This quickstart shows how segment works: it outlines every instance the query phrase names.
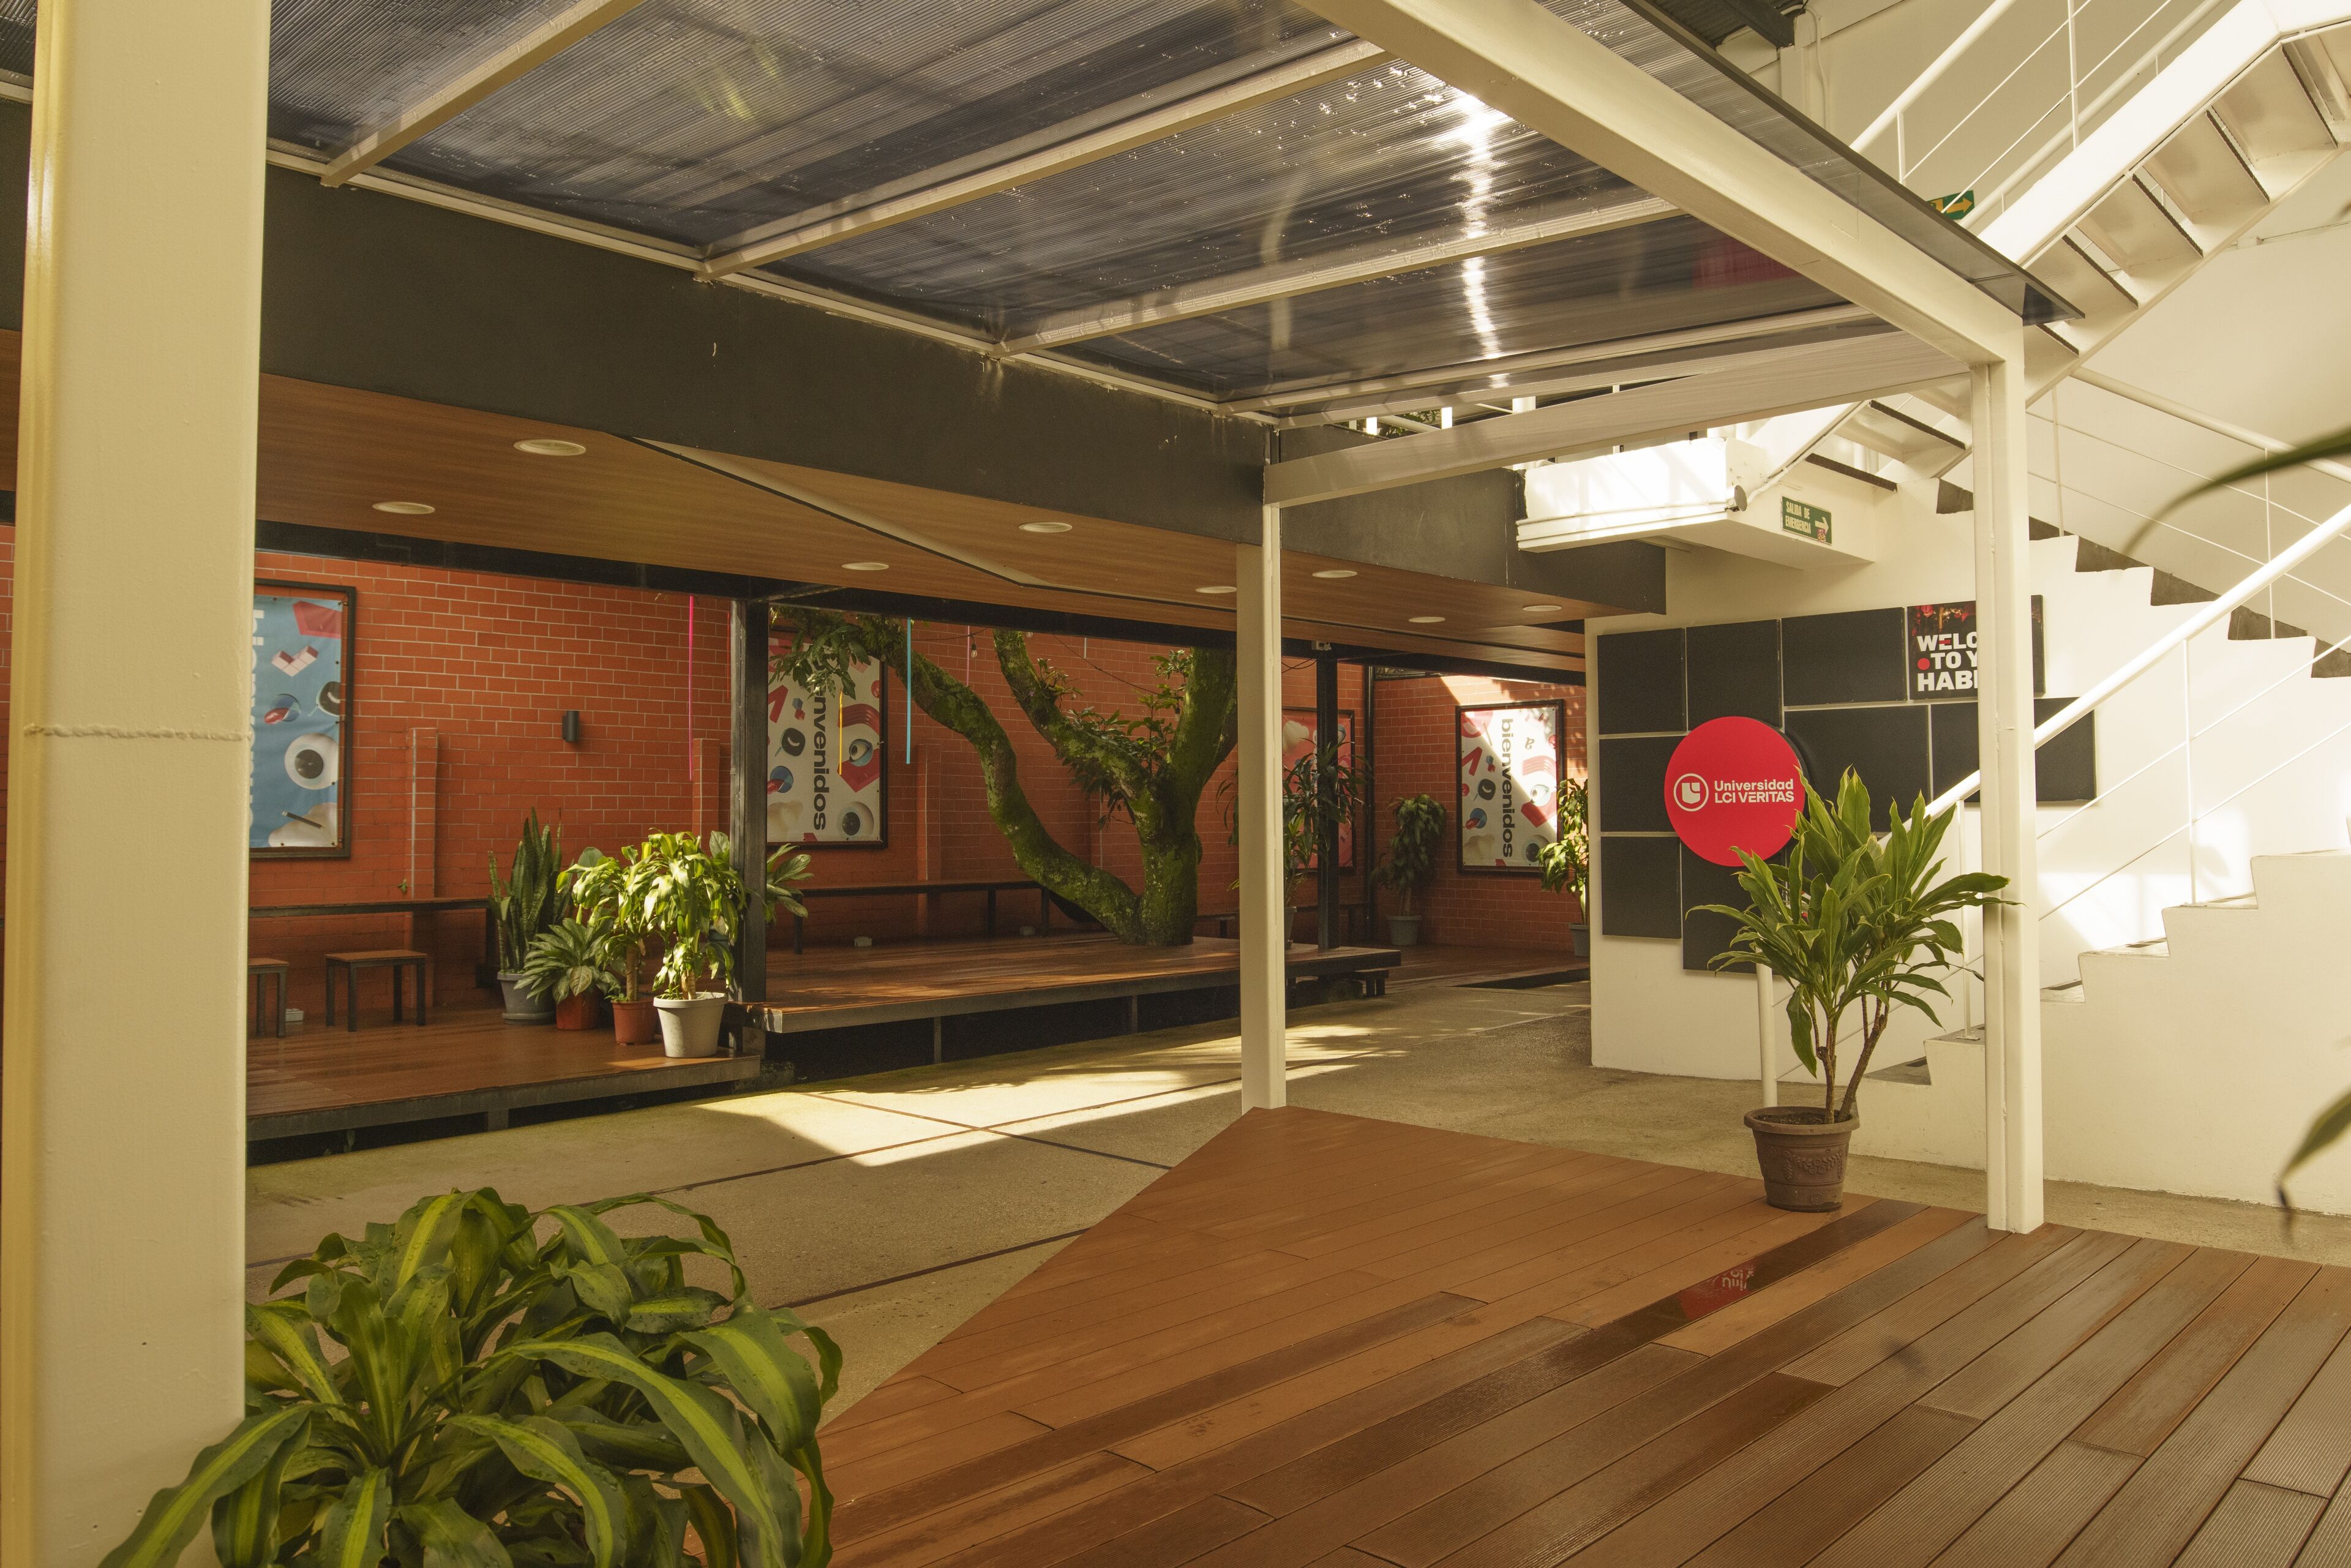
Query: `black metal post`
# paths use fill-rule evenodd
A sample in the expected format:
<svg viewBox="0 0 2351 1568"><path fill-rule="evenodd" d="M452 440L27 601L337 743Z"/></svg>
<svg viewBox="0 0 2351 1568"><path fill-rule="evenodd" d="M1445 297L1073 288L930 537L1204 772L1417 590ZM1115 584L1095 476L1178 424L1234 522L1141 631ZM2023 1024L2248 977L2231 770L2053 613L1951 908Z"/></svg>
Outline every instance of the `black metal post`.
<svg viewBox="0 0 2351 1568"><path fill-rule="evenodd" d="M1337 945L1340 871L1337 781L1331 769L1317 767L1317 814L1319 821L1317 845L1318 948L1328 951ZM1337 653L1326 646L1318 645L1315 653L1316 755L1338 756Z"/></svg>
<svg viewBox="0 0 2351 1568"><path fill-rule="evenodd" d="M1364 924L1361 940L1367 945L1376 945L1378 922L1377 884L1373 873L1376 865L1379 822L1376 812L1375 767L1376 763L1376 667L1367 663L1360 665L1361 710L1357 721L1356 757L1362 792L1357 821L1356 862L1362 881Z"/></svg>
<svg viewBox="0 0 2351 1568"><path fill-rule="evenodd" d="M766 800L768 739L767 714L769 614L765 600L732 601L730 654L729 831L734 866L747 892L747 918L740 923L736 955L736 977L739 998L758 1019L767 991L767 928L759 915L768 847Z"/></svg>

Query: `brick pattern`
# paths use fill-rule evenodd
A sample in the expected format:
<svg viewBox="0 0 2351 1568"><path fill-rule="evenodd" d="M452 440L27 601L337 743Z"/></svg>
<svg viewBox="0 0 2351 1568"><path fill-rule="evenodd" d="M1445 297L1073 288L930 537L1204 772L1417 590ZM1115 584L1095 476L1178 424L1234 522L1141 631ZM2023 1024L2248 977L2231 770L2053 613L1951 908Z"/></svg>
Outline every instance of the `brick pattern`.
<svg viewBox="0 0 2351 1568"><path fill-rule="evenodd" d="M1377 843L1384 848L1392 828L1394 801L1408 794L1432 794L1447 810L1447 826L1435 882L1418 900L1423 940L1445 945L1569 950L1569 926L1582 916L1571 896L1543 893L1534 876L1462 873L1457 869L1458 793L1456 706L1478 704L1558 698L1565 703L1562 776L1586 774L1583 687L1465 676L1429 676L1376 682L1374 815ZM1395 909L1395 894L1383 890L1382 909Z"/></svg>

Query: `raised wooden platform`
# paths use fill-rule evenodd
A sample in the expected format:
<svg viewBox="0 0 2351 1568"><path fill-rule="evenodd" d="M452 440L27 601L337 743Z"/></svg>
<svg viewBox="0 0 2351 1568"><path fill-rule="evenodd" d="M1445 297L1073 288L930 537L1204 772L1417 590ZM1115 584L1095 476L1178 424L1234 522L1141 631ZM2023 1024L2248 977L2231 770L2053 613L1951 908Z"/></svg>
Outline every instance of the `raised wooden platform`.
<svg viewBox="0 0 2351 1568"><path fill-rule="evenodd" d="M247 1040L248 1141L478 1114L489 1127L502 1126L515 1109L676 1089L722 1087L758 1075L759 1061L727 1057L673 1061L658 1046L617 1046L609 1029L560 1032L547 1025L507 1024L496 1009L438 1013L430 1025L385 1025L369 1019L355 1034L313 1023L284 1039L258 1037Z"/></svg>
<svg viewBox="0 0 2351 1568"><path fill-rule="evenodd" d="M1235 986L1238 983L1238 944L1230 939L1199 938L1181 948L1134 947L1100 934L1064 936L888 944L863 949L832 947L796 955L770 952L765 1027L778 1034ZM1341 947L1325 951L1293 944L1287 965L1291 981L1344 975L1364 976L1377 995L1400 958L1395 948Z"/></svg>
<svg viewBox="0 0 2351 1568"><path fill-rule="evenodd" d="M1752 1180L1294 1109L1247 1115L826 1428L838 1564L1011 1568L1374 1568L1732 1565L2335 1564L2351 1561L2351 1270L2057 1227L2002 1237L1967 1213L1855 1197L1837 1215L1792 1216L1765 1207Z"/></svg>

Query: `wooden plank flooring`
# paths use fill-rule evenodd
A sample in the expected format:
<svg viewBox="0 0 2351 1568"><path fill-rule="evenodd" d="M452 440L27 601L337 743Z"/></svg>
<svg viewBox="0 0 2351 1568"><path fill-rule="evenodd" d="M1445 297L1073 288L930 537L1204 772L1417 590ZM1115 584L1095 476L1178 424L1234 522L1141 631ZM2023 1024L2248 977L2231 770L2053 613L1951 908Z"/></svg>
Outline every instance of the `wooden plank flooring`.
<svg viewBox="0 0 2351 1568"><path fill-rule="evenodd" d="M1293 1108L1245 1116L825 1429L843 1568L1495 1568L1951 1564L2351 1564L2351 1270L2057 1227L2004 1237L1965 1212L1854 1197L1831 1215L1781 1214L1750 1180Z"/></svg>

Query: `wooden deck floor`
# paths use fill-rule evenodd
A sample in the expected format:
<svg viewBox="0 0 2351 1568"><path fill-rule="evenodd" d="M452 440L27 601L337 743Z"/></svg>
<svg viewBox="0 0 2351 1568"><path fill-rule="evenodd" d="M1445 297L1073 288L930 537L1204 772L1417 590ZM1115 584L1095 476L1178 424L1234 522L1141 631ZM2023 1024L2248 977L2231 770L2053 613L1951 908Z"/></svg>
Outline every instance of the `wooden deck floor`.
<svg viewBox="0 0 2351 1568"><path fill-rule="evenodd" d="M2055 1227L2002 1237L1960 1211L1855 1197L1834 1216L1788 1216L1763 1206L1754 1181L1297 1109L1246 1116L847 1413L825 1435L841 1565L1366 1568L1730 1565L2345 1564L2351 1557L2351 1270Z"/></svg>

